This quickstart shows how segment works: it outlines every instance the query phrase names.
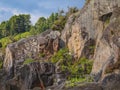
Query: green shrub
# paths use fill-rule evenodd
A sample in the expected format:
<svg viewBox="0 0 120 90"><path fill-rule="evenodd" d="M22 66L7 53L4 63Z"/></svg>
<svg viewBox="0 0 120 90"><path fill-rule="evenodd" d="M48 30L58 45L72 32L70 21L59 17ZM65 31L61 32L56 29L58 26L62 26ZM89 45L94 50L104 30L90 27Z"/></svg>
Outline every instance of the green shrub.
<svg viewBox="0 0 120 90"><path fill-rule="evenodd" d="M87 82L85 81L90 82L94 80L90 77L89 78L85 76L89 76L90 73L92 69L93 61L94 60L88 60L88 59L84 57L79 59L80 60L74 60L70 54L69 53L68 49L66 48L60 50L54 55L53 55L51 59L52 63L56 63L59 62L61 70L67 72L65 71L69 72L69 74L67 78L68 80L66 81L70 83L65 86L74 86L77 84L75 83L83 82Z"/></svg>
<svg viewBox="0 0 120 90"><path fill-rule="evenodd" d="M12 37L11 36L7 37L0 39L0 48L6 48L7 45L13 42L14 41L10 38ZM12 38L16 41L17 41L23 38L25 38L31 35L29 32L24 32L26 33L22 33L17 35Z"/></svg>
<svg viewBox="0 0 120 90"><path fill-rule="evenodd" d="M52 30L57 30L59 31L63 30L64 27L66 22L66 17L64 16L59 16L58 20L54 21L53 25L51 27Z"/></svg>
<svg viewBox="0 0 120 90"><path fill-rule="evenodd" d="M79 77L81 76L77 77L69 78L66 82L65 88L66 87L72 87L80 85L79 84L87 82L88 83L89 82L93 82L93 78L89 75L85 75L84 77Z"/></svg>
<svg viewBox="0 0 120 90"><path fill-rule="evenodd" d="M86 59L84 56L83 58L82 58L77 62L80 64L83 71L81 71L85 73L83 74L90 74L90 73L92 69L93 64L93 60Z"/></svg>
<svg viewBox="0 0 120 90"><path fill-rule="evenodd" d="M78 60L74 60L70 54L69 53L68 49L66 48L59 50L56 54L52 56L51 61L53 63L57 63L59 60L59 62L61 66L61 70L64 70L62 71L66 70L70 72L72 76L73 75L81 75L82 76L86 74L90 74L90 73L92 69L93 61L91 60L86 59L85 57L81 58Z"/></svg>
<svg viewBox="0 0 120 90"><path fill-rule="evenodd" d="M71 55L69 54L69 50L66 48L62 48L64 49L60 49L56 54L51 57L51 61L52 63L56 63L61 60L61 62L65 61L66 59L68 61L72 59Z"/></svg>
<svg viewBox="0 0 120 90"><path fill-rule="evenodd" d="M89 60L85 58L83 58L79 59L78 61L76 61L72 64L67 67L73 78L74 77L79 76L84 77L84 75L89 74L90 74L90 73L92 69L93 61L91 60Z"/></svg>
<svg viewBox="0 0 120 90"><path fill-rule="evenodd" d="M67 81L68 82L70 82L66 84L66 87L73 87L82 82L92 82L93 80L93 78L89 75L92 69L93 61L91 60L89 60L84 57L82 58L81 58L77 61L73 63L75 64L72 64L69 68L69 72L70 70L71 74Z"/></svg>
<svg viewBox="0 0 120 90"><path fill-rule="evenodd" d="M5 37L5 38L0 39L0 41L2 48L5 48L8 44L12 43L11 39L9 37Z"/></svg>
<svg viewBox="0 0 120 90"><path fill-rule="evenodd" d="M77 84L81 83L82 81L82 83L85 82L86 82L86 78L80 78L74 77L76 78L70 78L70 79L66 81L66 83L65 87L72 87L77 86Z"/></svg>
<svg viewBox="0 0 120 90"><path fill-rule="evenodd" d="M33 62L34 62L34 60L30 58L26 59L23 63L23 65L29 64Z"/></svg>
<svg viewBox="0 0 120 90"><path fill-rule="evenodd" d="M14 37L15 40L17 41L23 38L25 38L32 35L31 34L30 32L25 32L20 34L19 34Z"/></svg>

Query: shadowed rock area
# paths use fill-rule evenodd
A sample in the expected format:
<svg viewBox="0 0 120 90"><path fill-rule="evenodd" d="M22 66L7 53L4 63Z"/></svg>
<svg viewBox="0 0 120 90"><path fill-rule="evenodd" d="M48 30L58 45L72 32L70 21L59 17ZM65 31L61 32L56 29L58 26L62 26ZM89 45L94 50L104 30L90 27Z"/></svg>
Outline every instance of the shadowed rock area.
<svg viewBox="0 0 120 90"><path fill-rule="evenodd" d="M31 63L27 65L21 66L17 72L15 73L11 73L10 76L7 72L4 76L6 75L6 77L0 80L3 80L1 84L1 86L2 90L32 90L32 89L34 90L35 87L38 87L43 90L48 86L54 85L53 84L55 71L55 67L54 65L50 63L46 63L34 62L35 63ZM12 70L11 72L13 72Z"/></svg>

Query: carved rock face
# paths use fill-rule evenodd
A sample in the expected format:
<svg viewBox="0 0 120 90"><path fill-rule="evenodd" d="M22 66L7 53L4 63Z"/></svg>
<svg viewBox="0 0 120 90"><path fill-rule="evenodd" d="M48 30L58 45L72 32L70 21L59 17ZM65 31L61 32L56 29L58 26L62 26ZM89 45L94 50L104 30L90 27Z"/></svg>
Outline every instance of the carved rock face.
<svg viewBox="0 0 120 90"><path fill-rule="evenodd" d="M54 52L58 51L59 47L59 39L60 33L57 31L47 31L42 34L37 36L30 37L25 39L22 39L19 41L8 45L6 49L6 54L4 62L4 68L5 66L6 70L9 70L13 65L14 63L16 67L17 65L18 64L23 64L23 61L27 59L25 58L32 58L34 60L39 60L43 57L39 56L42 54L44 54L44 55L46 59L50 57L53 53L54 55ZM44 37L43 35L44 33Z"/></svg>

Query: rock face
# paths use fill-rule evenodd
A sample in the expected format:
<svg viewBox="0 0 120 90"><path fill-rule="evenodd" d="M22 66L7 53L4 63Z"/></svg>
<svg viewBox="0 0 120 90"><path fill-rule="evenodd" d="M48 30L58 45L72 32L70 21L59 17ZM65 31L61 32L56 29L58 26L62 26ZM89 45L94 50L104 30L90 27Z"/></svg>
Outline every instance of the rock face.
<svg viewBox="0 0 120 90"><path fill-rule="evenodd" d="M71 15L68 20L64 29L61 35L62 40L66 43L64 44L67 45L69 49L74 55L75 57L79 58L84 56L90 59L93 59L94 61L92 72L95 76L96 81L100 80L101 76L102 76L103 78L107 71L108 73L111 71L113 72L114 70L119 69L120 51L120 9L120 1L118 0L90 0L90 2L83 7L80 11L75 14Z"/></svg>
<svg viewBox="0 0 120 90"><path fill-rule="evenodd" d="M56 73L55 66L51 63L45 63L44 60L46 60L50 58L53 54L59 50L60 46L60 33L57 31L48 30L39 35L30 37L25 39L22 39L19 41L8 45L6 49L6 53L4 62L3 66L5 70L1 72L0 85L1 88L2 86L2 90L33 90L38 87L38 89L36 90L41 90L39 89L45 90L45 88L54 84L55 83L54 81L55 79L58 80L57 76L62 76L58 74L60 73L54 74ZM31 59L35 61L31 63L30 62L26 65L25 63L24 65L24 61L28 59ZM61 81L59 78L59 80L56 84L62 81ZM44 63L40 63L41 60ZM4 74L4 78L3 76Z"/></svg>
<svg viewBox="0 0 120 90"><path fill-rule="evenodd" d="M119 70L120 52L120 40L119 42L120 36L120 8L117 8L112 12L112 16L107 20L109 20L109 24L108 21L105 21L105 23L103 33L100 39L101 40L97 40L96 45L95 53L94 55L94 59L95 59L93 68L92 72L96 74L100 73L101 71L101 75L104 76L104 74L110 73L115 71L118 70Z"/></svg>
<svg viewBox="0 0 120 90"><path fill-rule="evenodd" d="M54 31L48 30L47 31L41 34L42 35L34 36L29 38L23 39L19 41L8 45L6 49L6 54L4 62L4 67L8 72L13 66L16 67L23 64L24 61L28 58L30 58L34 60L39 60L44 58L44 60L49 58L50 56L54 54L54 52L58 51L59 47L59 39L60 33L58 31Z"/></svg>
<svg viewBox="0 0 120 90"><path fill-rule="evenodd" d="M60 33L57 31L53 31L49 30L45 32L40 35L21 40L12 44L9 44L6 49L6 54L4 62L4 67L7 72L8 70L8 82L4 85L8 86L6 90L11 90L11 89L8 88L13 88L12 90L18 90L31 89L38 86L44 89L44 86L48 86L53 84L53 80L52 76L54 72L61 73L56 71L60 69L54 70L54 66L50 64L43 64L43 66L39 63L32 63L26 66L20 67L24 64L23 63L27 58L31 58L37 61L38 60L42 60L49 59L57 50L58 52L59 47L63 47L67 46L76 59L83 57L94 60L94 62L91 74L94 75L95 81L99 81L102 85L95 87L91 85L83 88L82 90L88 90L86 89L97 90L113 90L113 88L117 87L119 88L115 90L119 90L120 78L120 0L90 0L90 2L85 5L81 10L74 14L70 16L66 24L64 29L61 34L61 39L60 37ZM57 75L58 79L57 80L58 83L64 82L63 76ZM117 83L115 87L112 84ZM75 87L76 90L81 87ZM45 81L50 81L51 82L47 82ZM41 68L41 67L41 66L45 68ZM74 89L70 89L68 90L72 90ZM24 72L26 73L21 73ZM11 79L12 81L9 80ZM61 80L63 81L58 81ZM9 83L12 82L14 83ZM108 86L110 85L111 87Z"/></svg>
<svg viewBox="0 0 120 90"><path fill-rule="evenodd" d="M46 87L49 86L53 85L55 71L55 67L54 65L50 63L46 63L42 62L43 63L37 62L33 62L35 63L31 63L27 65L22 66L16 71L18 72L9 74L13 76L13 77L8 76L10 75L6 75L7 77L5 80L3 77L2 81L3 80L0 84L0 86L2 89L3 90L32 90L36 87L39 87L39 89L45 90Z"/></svg>
<svg viewBox="0 0 120 90"><path fill-rule="evenodd" d="M102 84L102 85L104 89L105 90L119 90L120 88L120 74L116 74L114 73L110 75L109 75L103 79Z"/></svg>

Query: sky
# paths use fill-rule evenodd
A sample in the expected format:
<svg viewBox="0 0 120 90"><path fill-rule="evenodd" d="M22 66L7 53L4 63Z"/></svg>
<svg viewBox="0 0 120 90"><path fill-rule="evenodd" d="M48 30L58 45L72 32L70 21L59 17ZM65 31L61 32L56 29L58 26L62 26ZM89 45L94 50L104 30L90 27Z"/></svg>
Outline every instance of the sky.
<svg viewBox="0 0 120 90"><path fill-rule="evenodd" d="M34 24L39 18L40 17L46 17L46 18L53 12L57 12L57 11L62 9L66 11L68 7L69 5L69 7L73 7L75 6L79 8L82 8L84 4L85 0L0 0L0 22L4 21L9 20L10 17L14 15L25 14L30 14L31 16L31 22Z"/></svg>

